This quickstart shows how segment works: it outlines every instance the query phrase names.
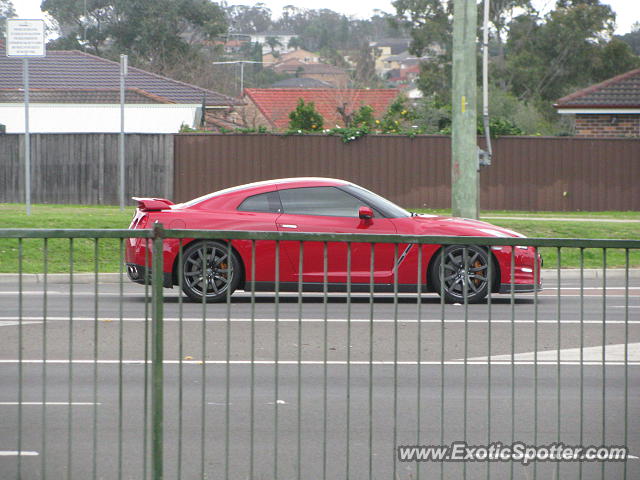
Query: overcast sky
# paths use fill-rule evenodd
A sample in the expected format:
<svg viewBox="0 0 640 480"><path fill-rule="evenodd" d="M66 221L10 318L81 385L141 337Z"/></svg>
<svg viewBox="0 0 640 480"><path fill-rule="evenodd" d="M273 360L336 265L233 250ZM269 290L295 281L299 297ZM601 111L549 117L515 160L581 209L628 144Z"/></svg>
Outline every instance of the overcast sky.
<svg viewBox="0 0 640 480"><path fill-rule="evenodd" d="M338 12L357 17L364 18L370 17L376 9L391 13L394 11L390 0L352 0L348 2L341 0L323 0L321 4L323 8L327 8ZM633 23L640 20L640 5L638 0L602 0L603 3L611 5L617 16L617 26L616 33L621 34L628 33ZM43 18L40 9L41 0L13 0L14 5L19 17L26 18ZM306 0L263 0L265 4L271 9L274 14L279 15L283 6L292 4L301 8L317 8L319 3ZM543 11L547 10L555 4L555 0L533 0L534 5ZM250 5L255 2L236 0L228 0L228 4L245 4Z"/></svg>

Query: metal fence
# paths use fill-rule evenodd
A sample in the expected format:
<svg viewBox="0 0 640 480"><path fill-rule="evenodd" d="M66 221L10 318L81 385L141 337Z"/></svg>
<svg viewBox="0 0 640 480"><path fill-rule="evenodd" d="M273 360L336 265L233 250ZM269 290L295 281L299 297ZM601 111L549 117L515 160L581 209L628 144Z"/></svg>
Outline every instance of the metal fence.
<svg viewBox="0 0 640 480"><path fill-rule="evenodd" d="M638 328L640 278L631 266L639 264L640 241L464 237L464 259L474 247L507 249L513 279L518 245L548 252L544 270L534 267L534 279L544 279L544 291L518 294L512 279L507 295L488 291L486 302L449 304L426 290L424 245L460 245L460 237L164 230L158 224L151 230L0 230L2 250L16 253L16 273L0 285L2 308L0 360L0 478L186 478L263 479L610 478L639 478L640 426ZM219 304L184 300L179 292L163 290L163 242L175 238L184 246L194 238L225 241L228 256L239 241L250 249L252 261L265 241L274 246L274 293L257 293L254 260L243 274L245 293L230 294ZM626 460L556 462L544 448L537 461L487 461L488 448L503 449L519 442L529 446L626 446ZM282 291L280 271L287 243L299 246L296 262L300 272L312 253L320 251L324 275L316 292L305 292L302 277L295 292ZM124 265L114 279L100 272L101 256L110 251L122 264L129 239L141 238L151 272L142 286L124 280ZM354 262L367 265L372 280L378 267L376 246L393 245L393 282L389 293L354 288ZM411 245L417 245L416 292L403 294L398 279L402 254ZM331 292L330 246L342 245L346 261L346 294ZM410 461L428 452L403 446L449 446L444 460ZM466 442L465 461L450 461L456 442ZM485 269L489 286L501 267L490 261ZM358 259L356 245L369 245L369 255ZM570 256L580 267L570 271L561 268ZM593 258L601 259L599 269L583 268ZM443 248L433 256L445 265ZM447 274L444 265L438 272L442 284ZM78 273L78 265L89 266L90 273ZM182 286L184 272L178 270L178 287ZM182 248L177 265L183 265Z"/></svg>

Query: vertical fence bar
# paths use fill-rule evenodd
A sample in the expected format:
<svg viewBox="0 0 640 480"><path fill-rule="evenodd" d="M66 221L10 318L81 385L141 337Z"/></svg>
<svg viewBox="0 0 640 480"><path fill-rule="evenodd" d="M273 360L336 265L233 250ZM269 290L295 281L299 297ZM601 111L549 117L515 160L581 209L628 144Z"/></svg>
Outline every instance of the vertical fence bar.
<svg viewBox="0 0 640 480"><path fill-rule="evenodd" d="M562 394L561 385L561 339L562 328L561 319L561 298L562 300L561 288L562 284L561 277L562 252L560 247L557 247L557 313L556 311L557 318L557 383L556 387L557 391L557 426L556 424L557 435L556 439L559 445L561 438L561 408ZM555 466L555 474L556 478L560 479L560 461L556 461ZM536 299L537 297L537 289L536 291Z"/></svg>
<svg viewBox="0 0 640 480"><path fill-rule="evenodd" d="M606 308L607 304L606 301L607 279L606 275L607 263L607 249L603 247L603 270L602 293L602 431L601 444L605 446L606 432L606 360L607 330L606 319L607 315ZM605 463L604 460L601 464L601 476L603 480L605 479Z"/></svg>
<svg viewBox="0 0 640 480"><path fill-rule="evenodd" d="M302 476L302 464L301 460L302 450L301 446L302 440L302 349L302 305L304 254L304 242L300 240L299 245L298 274L298 320L297 343L297 424L296 451L297 456L296 461L296 476L297 480L301 480Z"/></svg>
<svg viewBox="0 0 640 480"><path fill-rule="evenodd" d="M275 265L275 288L274 321L274 464L273 469L274 475L273 479L278 479L278 454L279 432L279 404L278 400L279 390L279 330L280 286L280 242L276 240Z"/></svg>
<svg viewBox="0 0 640 480"><path fill-rule="evenodd" d="M579 442L581 446L584 441L584 248L580 248L580 322L580 343L579 354L580 376L580 383L579 392L580 404L579 411L580 415L579 434ZM579 460L578 467L579 480L582 480L583 462Z"/></svg>
<svg viewBox="0 0 640 480"><path fill-rule="evenodd" d="M397 447L397 437L398 393L398 320L398 272L399 268L398 261L398 244L394 243L394 256L393 293L394 297L393 302L394 337L393 368L393 386L394 390L393 397L393 455L392 459L393 463L393 479L397 478L397 456L394 451Z"/></svg>
<svg viewBox="0 0 640 480"><path fill-rule="evenodd" d="M537 258L538 254L537 248L534 246L534 264L533 268L534 298L534 369L534 437L533 444L538 446L538 376L539 372L538 367L538 337L539 333L538 316L538 293L537 288L539 273ZM537 460L533 462L533 479L537 480Z"/></svg>
<svg viewBox="0 0 640 480"><path fill-rule="evenodd" d="M155 222L153 226L152 281L152 392L151 396L152 408L152 433L151 437L152 449L152 480L162 480L163 476L163 384L164 380L163 373L163 247L164 230L162 224Z"/></svg>
<svg viewBox="0 0 640 480"><path fill-rule="evenodd" d="M347 357L346 400L346 453L345 478L348 479L351 477L350 472L350 447L351 405L351 338L352 334L351 327L351 290L352 274L351 270L352 266L352 246L351 242L347 242L347 310L346 314L347 320L347 334L346 351Z"/></svg>
<svg viewBox="0 0 640 480"><path fill-rule="evenodd" d="M323 433L322 437L323 441L322 452L322 479L326 480L327 476L327 442L328 420L327 416L328 412L328 396L327 392L328 382L328 246L326 240L323 243L323 404Z"/></svg>
<svg viewBox="0 0 640 480"><path fill-rule="evenodd" d="M251 323L250 346L250 407L249 418L250 434L249 457L249 479L254 479L254 466L255 434L254 430L255 422L255 334L255 299L256 251L256 241L252 239L251 244Z"/></svg>
<svg viewBox="0 0 640 480"><path fill-rule="evenodd" d="M122 460L123 442L123 410L124 406L123 391L123 343L124 339L123 328L124 323L123 314L123 297L124 293L123 282L123 261L124 257L123 240L119 239L119 304L118 350L118 426L117 465L117 475L119 480L122 478L123 458Z"/></svg>
<svg viewBox="0 0 640 480"><path fill-rule="evenodd" d="M93 348L93 413L92 446L92 479L96 480L97 476L98 437L98 380L98 360L99 320L99 298L98 294L99 288L99 238L94 238L94 297Z"/></svg>
<svg viewBox="0 0 640 480"><path fill-rule="evenodd" d="M44 238L43 247L43 251L44 263L43 267L44 273L43 286L44 290L43 295L43 301L42 356L43 361L42 366L42 421L41 458L41 476L42 480L46 480L46 452L47 430L47 366L48 344L47 340L48 292L48 254L49 250L48 238Z"/></svg>
<svg viewBox="0 0 640 480"><path fill-rule="evenodd" d="M416 313L417 323L417 374L416 383L417 387L416 398L416 422L417 428L416 445L421 445L421 420L422 376L422 321L421 317L422 309L422 289L423 279L422 280L423 244L415 244L418 251L417 276L417 309ZM420 480L420 462L416 462L416 480Z"/></svg>
<svg viewBox="0 0 640 480"><path fill-rule="evenodd" d="M370 270L369 279L370 283L369 296L369 345L368 397L368 422L369 426L368 433L368 451L369 449L368 476L369 480L373 480L373 401L373 362L374 322L374 302L375 280L374 272L375 266L375 244L370 242Z"/></svg>
<svg viewBox="0 0 640 480"><path fill-rule="evenodd" d="M23 412L22 413L23 395L23 238L18 238L18 272L19 270L18 281L19 292L18 301L18 404L17 433L17 476L18 480L22 479L22 445L23 441L22 434Z"/></svg>
<svg viewBox="0 0 640 480"><path fill-rule="evenodd" d="M468 311L469 303L468 299L470 282L470 265L468 253L468 247L463 247L463 261L462 265L464 270L463 285L464 319L464 336L463 340L464 344L464 362L463 385L463 439L465 443L467 442L468 420L467 416L468 402L468 316ZM467 479L467 463L466 460L463 464L463 479Z"/></svg>
<svg viewBox="0 0 640 480"><path fill-rule="evenodd" d="M73 344L74 288L74 238L69 238L69 260L70 264L69 277L69 317L68 340L68 356L69 360L68 377L68 433L67 468L67 479L71 480L72 476L73 442L73 409L72 405L73 393Z"/></svg>
<svg viewBox="0 0 640 480"><path fill-rule="evenodd" d="M511 444L513 444L515 440L515 408L516 404L515 399L515 247L511 245L510 252L510 294L511 316L511 398ZM513 480L514 476L514 463L510 461L510 479Z"/></svg>
<svg viewBox="0 0 640 480"><path fill-rule="evenodd" d="M144 348L143 391L143 435L142 443L143 479L146 480L148 471L148 429L149 381L149 325L149 288L151 281L151 276L150 272L152 272L150 251L151 243L149 239L144 238L145 250L144 258L145 264L144 287L144 327L143 332L144 338L143 342Z"/></svg>
<svg viewBox="0 0 640 480"><path fill-rule="evenodd" d="M227 250L226 254L227 266L226 309L226 325L225 334L226 352L225 375L225 459L224 474L225 480L229 480L230 436L230 372L231 350L231 286L233 283L233 276L236 275L235 266L233 263L231 241L227 243Z"/></svg>
<svg viewBox="0 0 640 480"><path fill-rule="evenodd" d="M183 394L184 344L183 300L184 269L183 260L183 240L180 238L178 252L178 312L179 320L178 329L179 327L178 338L179 347L178 356L178 428L177 435L178 439L177 452L177 479L182 479L183 431L183 408L184 398Z"/></svg>
<svg viewBox="0 0 640 480"><path fill-rule="evenodd" d="M629 353L628 349L629 337L628 339L629 331L629 250L628 247L625 251L625 306L624 329L625 346L624 349L624 427L624 447L628 446L628 412L629 408L628 401L629 386L628 377L628 361ZM623 465L623 476L624 480L627 479L628 470L627 461L625 461Z"/></svg>
<svg viewBox="0 0 640 480"><path fill-rule="evenodd" d="M492 387L492 362L491 358L492 352L492 298L493 272L493 259L491 251L491 247L487 247L487 283L488 287L487 296L487 434L486 441L487 445L491 445L491 429ZM486 478L489 480L491 475L491 461L486 461Z"/></svg>
<svg viewBox="0 0 640 480"><path fill-rule="evenodd" d="M207 257L207 251L208 247L205 240L201 245L201 259L202 265L201 270L202 278L201 283L202 293L201 304L202 310L201 333L201 397L200 399L201 403L200 408L201 412L200 441L200 478L206 478L205 462L206 450L206 363L206 354L207 350L206 341L206 334L207 330L206 319L206 311L207 293L209 285L207 277L207 268L208 264Z"/></svg>
<svg viewBox="0 0 640 480"><path fill-rule="evenodd" d="M441 348L440 353L440 445L444 445L445 415L445 292L444 269L444 252L446 247L443 245L440 249L439 277L440 281L440 312L441 314L440 329ZM440 480L444 480L444 462L440 462Z"/></svg>

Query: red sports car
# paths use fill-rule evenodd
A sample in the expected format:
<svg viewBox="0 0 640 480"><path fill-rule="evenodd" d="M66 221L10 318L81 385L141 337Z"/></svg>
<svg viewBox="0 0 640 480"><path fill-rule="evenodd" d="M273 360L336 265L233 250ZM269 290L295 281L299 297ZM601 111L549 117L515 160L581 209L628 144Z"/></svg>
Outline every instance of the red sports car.
<svg viewBox="0 0 640 480"><path fill-rule="evenodd" d="M157 220L167 228L225 230L462 236L523 237L518 233L480 221L411 213L374 193L350 182L324 178L292 178L252 183L215 192L181 204L174 204L167 199L135 198L139 205L129 229L148 228ZM276 241L255 241L255 283L251 277L252 245L251 240L232 240L230 258L228 244L212 240L183 240L167 239L164 243L164 286L170 288L181 283L184 293L193 300L221 301L237 289L264 291L274 291ZM444 257L444 294L447 302L462 302L466 290L469 303L482 301L491 287L491 292L508 293L511 289L511 247L491 247L493 285L488 285L488 249L475 246L453 245L444 247L444 255L439 254L442 245L424 244L423 249L421 283L423 291L441 292L440 263ZM397 259L394 244L377 244L375 248L374 291L393 291L397 268L398 292L417 291L418 249L413 245L399 245ZM325 274L322 242L304 242L302 283L304 291L322 291ZM299 283L300 241L280 241L279 282L280 291L297 291ZM329 242L326 273L329 291L345 291L347 284L347 243ZM370 291L370 243L352 243L351 279L353 291ZM534 247L515 247L515 292L530 292L541 287L534 284ZM126 258L128 275L133 282L145 283L146 242L140 238L127 241ZM177 263L182 258L182 269Z"/></svg>

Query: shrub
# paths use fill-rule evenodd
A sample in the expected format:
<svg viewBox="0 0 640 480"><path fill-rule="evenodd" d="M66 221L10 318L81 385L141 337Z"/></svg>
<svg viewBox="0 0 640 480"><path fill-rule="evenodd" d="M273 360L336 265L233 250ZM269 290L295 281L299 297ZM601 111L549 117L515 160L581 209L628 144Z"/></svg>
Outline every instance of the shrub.
<svg viewBox="0 0 640 480"><path fill-rule="evenodd" d="M313 102L305 103L303 99L299 99L296 108L289 115L289 129L292 131L309 132L322 131L324 120L320 113L316 110Z"/></svg>

